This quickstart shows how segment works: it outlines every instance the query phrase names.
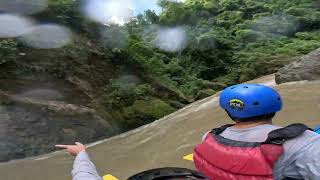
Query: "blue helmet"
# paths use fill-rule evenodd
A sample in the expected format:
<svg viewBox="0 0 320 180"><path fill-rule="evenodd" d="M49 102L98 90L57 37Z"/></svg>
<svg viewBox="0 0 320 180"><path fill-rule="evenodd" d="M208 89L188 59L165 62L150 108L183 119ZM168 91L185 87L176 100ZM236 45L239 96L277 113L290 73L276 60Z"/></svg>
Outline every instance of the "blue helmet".
<svg viewBox="0 0 320 180"><path fill-rule="evenodd" d="M227 111L232 118L242 119L264 115L279 112L282 108L282 101L281 97L277 91L269 87L264 85L254 84L241 84L239 85L231 86L222 91L219 102L221 107Z"/></svg>

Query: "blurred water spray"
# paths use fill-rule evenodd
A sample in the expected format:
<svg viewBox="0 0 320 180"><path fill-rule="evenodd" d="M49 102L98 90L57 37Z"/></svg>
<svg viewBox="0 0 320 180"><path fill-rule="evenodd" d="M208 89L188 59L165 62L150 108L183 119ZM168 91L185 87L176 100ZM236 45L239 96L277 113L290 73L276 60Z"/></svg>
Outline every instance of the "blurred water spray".
<svg viewBox="0 0 320 180"><path fill-rule="evenodd" d="M64 100L64 96L60 93L57 91L49 89L35 89L31 90L24 92L20 94L19 95L19 96L26 97L34 99L45 100Z"/></svg>
<svg viewBox="0 0 320 180"><path fill-rule="evenodd" d="M142 83L142 80L138 77L134 75L124 75L122 76L117 79L116 78L116 82L117 82L124 88L135 86L136 86Z"/></svg>
<svg viewBox="0 0 320 180"><path fill-rule="evenodd" d="M154 42L154 45L160 49L169 52L177 52L182 50L186 47L187 43L187 37L185 29L181 27L175 27L173 28L159 28L157 32L156 38Z"/></svg>
<svg viewBox="0 0 320 180"><path fill-rule="evenodd" d="M273 37L286 36L290 36L294 34L297 30L298 28L298 24L294 18L295 17L290 16L280 15L271 15L273 16L269 16L261 17L255 20L254 21L250 26L253 30L264 33L264 35L268 37L272 36Z"/></svg>
<svg viewBox="0 0 320 180"><path fill-rule="evenodd" d="M34 25L33 21L25 17L16 15L4 14L0 14L0 38L11 38L20 36L25 33L29 31L33 26Z"/></svg>
<svg viewBox="0 0 320 180"><path fill-rule="evenodd" d="M47 0L0 0L0 12L14 13L17 14L33 14L41 11L47 8L48 7L47 2Z"/></svg>
<svg viewBox="0 0 320 180"><path fill-rule="evenodd" d="M184 3L186 1L184 0L169 0L167 1L179 3Z"/></svg>
<svg viewBox="0 0 320 180"><path fill-rule="evenodd" d="M126 28L117 26L111 26L104 28L101 32L102 40L104 45L109 48L113 49L114 48L121 49L126 47L128 43L129 35L129 34Z"/></svg>
<svg viewBox="0 0 320 180"><path fill-rule="evenodd" d="M133 3L129 0L87 0L84 7L84 13L91 19L102 24L117 24L122 25L129 21L134 17L134 13L133 11L134 7Z"/></svg>
<svg viewBox="0 0 320 180"><path fill-rule="evenodd" d="M63 26L54 24L48 24L44 25L41 25L35 26L28 32L20 37L20 40L27 45L34 48L44 49L59 48L71 42L72 40L72 32L67 28Z"/></svg>

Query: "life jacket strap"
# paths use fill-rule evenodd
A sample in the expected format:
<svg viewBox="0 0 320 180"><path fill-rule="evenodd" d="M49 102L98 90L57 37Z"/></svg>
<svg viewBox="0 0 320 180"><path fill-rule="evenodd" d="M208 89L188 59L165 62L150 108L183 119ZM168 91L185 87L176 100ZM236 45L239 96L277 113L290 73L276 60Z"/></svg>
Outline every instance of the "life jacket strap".
<svg viewBox="0 0 320 180"><path fill-rule="evenodd" d="M277 129L270 132L266 141L261 144L269 144L282 145L288 140L293 139L299 136L309 129L309 127L303 124L297 123L296 124L292 124L283 128Z"/></svg>
<svg viewBox="0 0 320 180"><path fill-rule="evenodd" d="M211 132L211 134L215 135L219 135L220 134L228 128L234 126L234 124L228 124L224 125L218 128L213 129Z"/></svg>
<svg viewBox="0 0 320 180"><path fill-rule="evenodd" d="M267 140L259 144L267 144L282 145L288 140L293 139L299 136L305 132L307 130L312 130L307 126L303 124L299 123L295 123L282 128L271 131L268 135L268 136ZM213 129L211 132L212 136L213 134L216 139L217 137L220 143L220 139L224 139L226 138L222 138L220 135L223 131L232 126L234 126L234 124L227 124L217 128ZM231 143L226 143L229 144Z"/></svg>

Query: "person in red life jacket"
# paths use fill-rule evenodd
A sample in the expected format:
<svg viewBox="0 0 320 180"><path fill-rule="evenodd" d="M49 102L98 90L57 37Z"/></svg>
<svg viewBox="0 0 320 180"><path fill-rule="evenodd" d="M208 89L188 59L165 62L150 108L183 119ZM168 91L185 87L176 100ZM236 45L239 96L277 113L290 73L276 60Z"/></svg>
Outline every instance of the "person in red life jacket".
<svg viewBox="0 0 320 180"><path fill-rule="evenodd" d="M320 136L316 133L308 129L308 127L302 124L293 124L283 128L272 124L272 120L276 113L282 109L282 101L281 97L277 91L267 86L255 84L242 84L226 88L220 95L220 105L235 123L227 125L214 129L203 137L203 142L195 147L194 154L194 162L197 169L202 173L211 179L216 180L269 180L274 179L278 180L289 179L297 179L320 180Z"/></svg>

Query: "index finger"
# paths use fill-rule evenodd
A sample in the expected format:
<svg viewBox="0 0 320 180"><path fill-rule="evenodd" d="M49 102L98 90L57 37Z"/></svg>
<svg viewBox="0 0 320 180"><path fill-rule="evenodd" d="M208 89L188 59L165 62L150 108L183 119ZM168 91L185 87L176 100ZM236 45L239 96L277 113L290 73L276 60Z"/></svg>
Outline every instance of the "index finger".
<svg viewBox="0 0 320 180"><path fill-rule="evenodd" d="M55 147L62 148L68 148L68 145L55 145Z"/></svg>

